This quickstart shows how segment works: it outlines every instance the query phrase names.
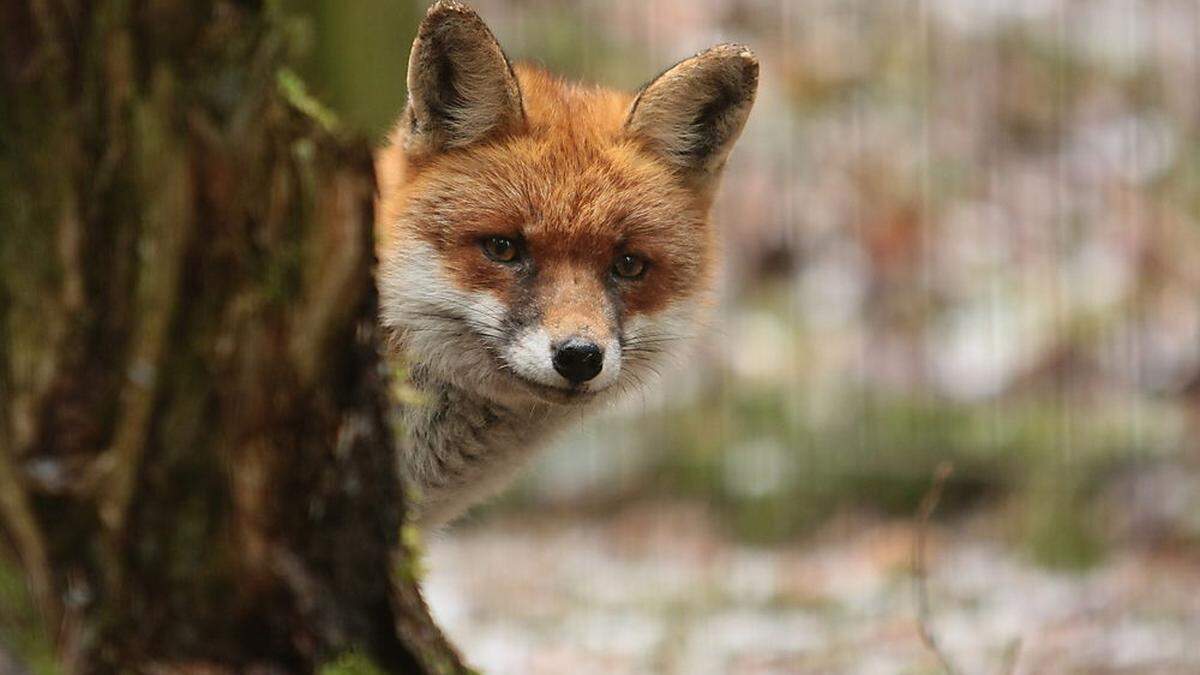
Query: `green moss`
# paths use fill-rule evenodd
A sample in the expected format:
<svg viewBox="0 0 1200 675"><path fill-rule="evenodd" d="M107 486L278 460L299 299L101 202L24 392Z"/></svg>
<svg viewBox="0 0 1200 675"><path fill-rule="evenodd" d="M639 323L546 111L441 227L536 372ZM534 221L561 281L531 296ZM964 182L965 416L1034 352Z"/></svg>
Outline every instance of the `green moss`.
<svg viewBox="0 0 1200 675"><path fill-rule="evenodd" d="M337 115L322 103L310 94L304 81L297 73L289 68L282 68L277 73L277 85L282 96L294 107L317 122L328 132L333 132L337 130L340 124Z"/></svg>
<svg viewBox="0 0 1200 675"><path fill-rule="evenodd" d="M429 401L427 396L411 384L409 368L407 364L398 359L392 360L391 383L392 393L397 403L403 406L418 406L427 404Z"/></svg>
<svg viewBox="0 0 1200 675"><path fill-rule="evenodd" d="M384 675L385 671L381 669L370 659L357 651L352 651L341 656L322 667L319 671L320 675Z"/></svg>
<svg viewBox="0 0 1200 675"><path fill-rule="evenodd" d="M0 558L0 647L11 649L14 655L36 675L57 675L62 672L56 660L53 645L30 596L24 577L16 567L7 560Z"/></svg>
<svg viewBox="0 0 1200 675"><path fill-rule="evenodd" d="M424 552L420 529L413 523L406 523L401 530L401 544L404 550L403 559L397 571L400 579L404 582L418 584L423 579L427 572L423 562L424 558Z"/></svg>

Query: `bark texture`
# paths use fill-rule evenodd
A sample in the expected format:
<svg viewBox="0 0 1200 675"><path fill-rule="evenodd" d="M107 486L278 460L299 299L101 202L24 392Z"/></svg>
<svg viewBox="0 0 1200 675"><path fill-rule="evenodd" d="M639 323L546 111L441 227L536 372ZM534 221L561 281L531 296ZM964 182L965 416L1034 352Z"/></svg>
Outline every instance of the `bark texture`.
<svg viewBox="0 0 1200 675"><path fill-rule="evenodd" d="M353 652L386 672L454 672L462 668L428 617L400 539L403 516L388 421L388 375L377 350L371 228L374 185L368 147L337 135L333 122L289 71L292 24L272 2L200 0L0 0L0 459L0 552L18 560L64 672L309 672Z"/></svg>

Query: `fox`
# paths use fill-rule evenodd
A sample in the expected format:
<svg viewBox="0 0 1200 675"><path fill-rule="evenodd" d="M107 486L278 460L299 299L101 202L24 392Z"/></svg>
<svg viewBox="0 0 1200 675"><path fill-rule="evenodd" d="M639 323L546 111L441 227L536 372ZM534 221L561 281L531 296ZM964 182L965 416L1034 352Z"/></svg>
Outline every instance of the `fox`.
<svg viewBox="0 0 1200 675"><path fill-rule="evenodd" d="M671 357L680 355L705 319L715 285L720 240L709 215L722 170L755 101L760 66L754 52L740 44L720 44L670 67L634 93L566 81L533 64L511 62L481 17L464 3L440 0L427 9L411 49L407 71L407 102L386 143L376 152L377 195L376 244L380 320L393 358L405 366L418 403L402 406L398 468L407 490L411 519L423 530L437 530L504 489L536 453L571 422L646 385Z"/></svg>

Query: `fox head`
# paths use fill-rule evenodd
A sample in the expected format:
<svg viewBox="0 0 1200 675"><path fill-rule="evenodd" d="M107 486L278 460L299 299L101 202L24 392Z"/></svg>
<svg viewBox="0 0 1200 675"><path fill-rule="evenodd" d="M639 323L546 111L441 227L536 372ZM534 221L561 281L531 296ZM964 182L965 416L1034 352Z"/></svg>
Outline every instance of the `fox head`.
<svg viewBox="0 0 1200 675"><path fill-rule="evenodd" d="M428 10L412 48L407 75L409 101L388 147L379 153L380 203L377 229L382 318L415 370L501 403L575 404L641 382L691 334L713 283L717 238L707 216L721 168L752 107L759 65L748 48L722 44L671 67L634 94L569 84L531 66L512 66L479 15L458 2L441 1Z"/></svg>

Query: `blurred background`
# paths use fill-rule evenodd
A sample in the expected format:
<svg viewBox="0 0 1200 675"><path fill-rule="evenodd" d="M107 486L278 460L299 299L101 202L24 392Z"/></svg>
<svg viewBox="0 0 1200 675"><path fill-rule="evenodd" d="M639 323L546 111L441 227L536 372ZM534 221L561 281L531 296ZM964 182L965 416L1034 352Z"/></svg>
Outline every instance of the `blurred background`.
<svg viewBox="0 0 1200 675"><path fill-rule="evenodd" d="M939 657L919 637L923 626L956 670L966 673L1200 673L1200 24L1200 5L1190 0L474 0L508 52L575 78L633 89L668 65L721 40L748 43L762 59L760 99L728 166L715 216L728 242L721 305L697 350L660 383L562 440L515 489L426 545L429 602L469 659L488 673L940 673ZM426 2L290 0L308 15L294 26L309 50L306 79L344 122L379 140L403 107L406 54ZM916 513L941 464L953 467L933 518L924 527ZM919 529L926 537L928 611L920 612L912 559Z"/></svg>

